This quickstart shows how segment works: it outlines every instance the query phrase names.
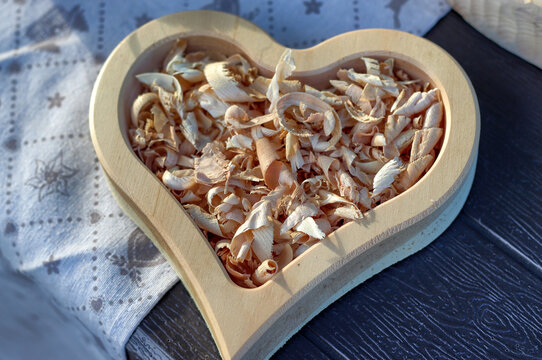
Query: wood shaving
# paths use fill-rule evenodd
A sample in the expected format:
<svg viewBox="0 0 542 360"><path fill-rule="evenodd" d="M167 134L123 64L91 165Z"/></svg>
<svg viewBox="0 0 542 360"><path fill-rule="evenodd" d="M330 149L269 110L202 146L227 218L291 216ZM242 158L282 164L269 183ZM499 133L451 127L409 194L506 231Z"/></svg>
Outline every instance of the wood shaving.
<svg viewBox="0 0 542 360"><path fill-rule="evenodd" d="M394 69L394 59L380 60L362 57L356 69L340 69L327 89L316 89L290 78L296 68L290 49L282 55L271 79L264 77L240 54L227 57L209 52L187 52L188 43L180 39L165 59L161 71L136 75L144 89L132 104L129 134L133 150L179 201L210 242L232 280L240 286L251 288L262 285L298 256L346 223L363 217L363 213L407 190L428 171L438 154L442 137L445 111L438 90L413 78L400 69Z"/></svg>

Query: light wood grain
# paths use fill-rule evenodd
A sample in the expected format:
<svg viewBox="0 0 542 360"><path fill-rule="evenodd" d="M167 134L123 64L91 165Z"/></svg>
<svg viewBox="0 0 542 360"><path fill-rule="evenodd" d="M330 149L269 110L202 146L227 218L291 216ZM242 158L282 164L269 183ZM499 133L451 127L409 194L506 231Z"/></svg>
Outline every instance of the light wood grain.
<svg viewBox="0 0 542 360"><path fill-rule="evenodd" d="M269 75L284 49L253 24L234 16L213 12L198 11L170 15L149 23L128 36L114 51L105 64L99 76L91 98L90 119L91 133L96 152L113 190L121 204L167 257L194 299L211 331L223 359L242 359L268 357L294 332L334 299L382 269L420 249L438 236L457 214L471 185L479 138L479 113L475 94L464 72L448 54L431 42L409 34L390 30L363 30L341 35L310 49L292 51L298 68L295 77L315 86L323 86L339 67L352 66L360 55L383 58L395 57L399 66L414 76L430 81L441 90L445 108L446 132L441 154L427 175L407 192L369 212L364 220L344 226L291 263L271 281L256 289L242 289L231 281L203 235L169 192L137 158L127 144L126 129L130 105L139 91L134 75L144 71L157 70L165 54L179 36L187 37L192 48L214 49L227 54L241 52L265 75Z"/></svg>
<svg viewBox="0 0 542 360"><path fill-rule="evenodd" d="M468 22L483 34L501 46L542 69L542 0L532 0L528 1L520 0L448 0L451 6Z"/></svg>

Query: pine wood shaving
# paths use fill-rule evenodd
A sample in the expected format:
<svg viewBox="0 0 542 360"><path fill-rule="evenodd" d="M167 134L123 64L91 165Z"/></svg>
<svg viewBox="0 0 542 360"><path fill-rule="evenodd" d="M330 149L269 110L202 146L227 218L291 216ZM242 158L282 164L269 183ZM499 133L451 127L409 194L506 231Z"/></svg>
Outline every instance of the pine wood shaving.
<svg viewBox="0 0 542 360"><path fill-rule="evenodd" d="M290 78L295 69L295 62L289 49L281 56L272 78L263 77L242 55L236 54L229 57L205 51L190 52L188 41L180 39L165 58L162 71L136 75L144 89L131 106L129 135L133 150L180 202L211 243L233 281L241 286L251 288L262 285L294 259L346 223L363 218L363 213L407 190L427 172L437 156L444 130L442 126L445 110L438 91L395 68L393 59L360 58L358 69L341 69L326 89L316 89Z"/></svg>

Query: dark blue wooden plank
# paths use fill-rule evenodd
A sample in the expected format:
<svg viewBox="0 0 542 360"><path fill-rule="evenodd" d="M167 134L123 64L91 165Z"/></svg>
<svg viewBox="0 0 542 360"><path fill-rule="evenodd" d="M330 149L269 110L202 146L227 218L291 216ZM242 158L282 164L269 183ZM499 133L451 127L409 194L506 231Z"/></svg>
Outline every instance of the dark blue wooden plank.
<svg viewBox="0 0 542 360"><path fill-rule="evenodd" d="M471 27L464 24L463 20L456 13L452 13L440 22L427 36L450 53L464 68L471 80L477 93L481 110L482 127L477 171L470 197L464 211L475 221L494 232L498 241L504 241L521 252L537 264L542 266L542 76L541 70L511 54L486 38ZM454 34L440 30L443 28L455 28Z"/></svg>
<svg viewBox="0 0 542 360"><path fill-rule="evenodd" d="M194 302L184 287L179 283L161 299L153 311L151 316L147 316L132 336L126 347L129 359L147 359L152 358L164 360L175 359L220 359L219 353L207 327ZM314 359L326 360L330 358L314 344L301 335L291 338L277 353L275 358L283 360Z"/></svg>
<svg viewBox="0 0 542 360"><path fill-rule="evenodd" d="M299 360L303 359L312 360L324 360L335 359L336 357L334 352L323 352L319 344L313 343L301 334L298 334L292 338L271 358L274 360Z"/></svg>
<svg viewBox="0 0 542 360"><path fill-rule="evenodd" d="M450 229L426 249L383 272L350 292L306 325L310 331L306 335L312 340L330 344L337 351L350 358L393 359L455 359L459 358L480 359L542 359L542 279L526 271L522 265L513 260L466 222L463 213Z"/></svg>
<svg viewBox="0 0 542 360"><path fill-rule="evenodd" d="M172 359L220 359L220 355L204 322L195 304L183 285L179 284L162 298L153 311L153 316L147 316L136 331L127 345L128 354L135 358L135 353L143 359L159 353L157 357L167 359L167 355Z"/></svg>

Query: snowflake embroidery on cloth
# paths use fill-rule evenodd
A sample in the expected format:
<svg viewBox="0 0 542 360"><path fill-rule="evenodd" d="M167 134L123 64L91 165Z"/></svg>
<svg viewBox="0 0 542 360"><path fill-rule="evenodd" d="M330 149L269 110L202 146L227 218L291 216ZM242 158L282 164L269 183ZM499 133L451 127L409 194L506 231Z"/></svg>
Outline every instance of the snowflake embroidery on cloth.
<svg viewBox="0 0 542 360"><path fill-rule="evenodd" d="M54 41L55 39L69 36L73 29L83 32L88 32L88 24L83 14L83 9L78 5L73 6L69 11L61 5L52 7L29 26L25 31L25 35L36 43L38 49L56 53L60 52L60 47Z"/></svg>
<svg viewBox="0 0 542 360"><path fill-rule="evenodd" d="M120 274L129 277L131 281L139 287L143 287L145 285L142 281L141 272L139 268L150 267L160 265L166 261L147 236L139 229L135 229L129 236L126 256L117 254L107 253L105 255L108 260L114 265L120 267Z"/></svg>
<svg viewBox="0 0 542 360"><path fill-rule="evenodd" d="M59 270L58 267L61 262L61 260L54 260L54 256L52 254L48 260L43 262L44 267L45 266L48 275L55 274L59 274Z"/></svg>
<svg viewBox="0 0 542 360"><path fill-rule="evenodd" d="M150 18L148 14L144 13L135 18L136 27L139 27L143 25L152 20L152 18Z"/></svg>
<svg viewBox="0 0 542 360"><path fill-rule="evenodd" d="M323 4L324 3L315 0L311 0L309 1L304 1L304 4L306 8L305 13L307 15L312 13L316 14L320 14L320 8Z"/></svg>
<svg viewBox="0 0 542 360"><path fill-rule="evenodd" d="M120 269L120 275L128 275L131 281L139 287L145 286L142 282L141 274L140 270L127 260L125 256L121 255L120 256L116 254L106 253L106 258L111 261L112 264L118 266Z"/></svg>
<svg viewBox="0 0 542 360"><path fill-rule="evenodd" d="M49 104L48 108L50 109L54 107L59 107L59 109L62 105L62 101L66 98L63 96L61 96L57 91L53 97L47 97L48 102L49 100Z"/></svg>
<svg viewBox="0 0 542 360"><path fill-rule="evenodd" d="M239 1L237 0L213 0L211 3L206 5L202 7L202 9L215 10L226 12L234 14L239 15L240 9Z"/></svg>
<svg viewBox="0 0 542 360"><path fill-rule="evenodd" d="M385 6L393 11L394 27L398 29L399 27L400 29L401 24L399 16L401 9L408 1L409 0L390 0L390 2Z"/></svg>
<svg viewBox="0 0 542 360"><path fill-rule="evenodd" d="M245 12L241 13L241 8L239 0L214 0L210 3L209 3L200 8L202 9L222 11L237 15L249 20L255 19L260 12L260 8L257 6ZM258 2L253 2L253 4L258 4ZM243 5L246 7L246 4Z"/></svg>
<svg viewBox="0 0 542 360"><path fill-rule="evenodd" d="M51 194L60 194L65 196L69 196L68 189L68 180L76 174L78 170L67 166L63 162L63 156L62 151L49 162L45 162L38 159L36 161L36 167L34 171L34 176L27 180L24 184L39 190L38 193L38 199L40 202L47 196Z"/></svg>

